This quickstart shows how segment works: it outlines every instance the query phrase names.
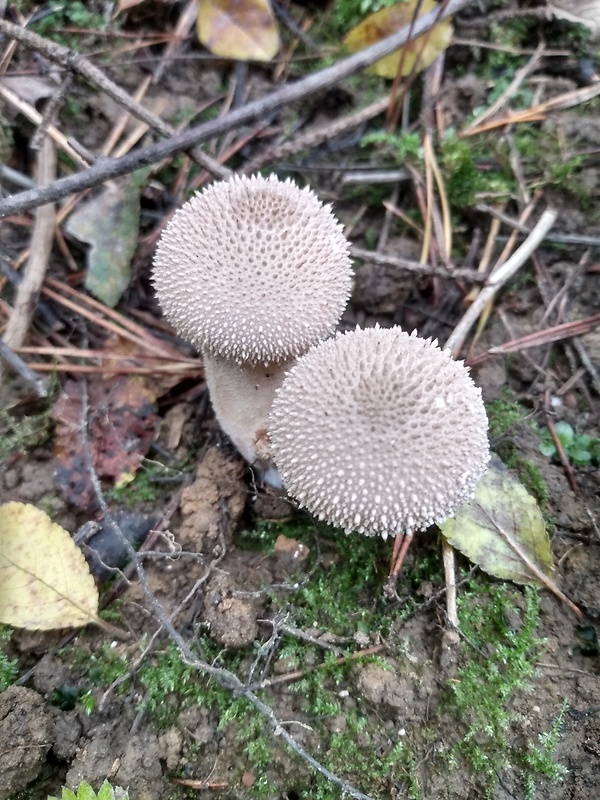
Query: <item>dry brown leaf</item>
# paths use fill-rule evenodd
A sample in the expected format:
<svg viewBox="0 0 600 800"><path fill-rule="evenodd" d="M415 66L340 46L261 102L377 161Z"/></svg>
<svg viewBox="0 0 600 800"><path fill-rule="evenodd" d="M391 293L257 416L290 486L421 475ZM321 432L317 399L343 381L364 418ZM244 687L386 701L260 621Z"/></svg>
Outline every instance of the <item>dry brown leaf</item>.
<svg viewBox="0 0 600 800"><path fill-rule="evenodd" d="M124 485L133 479L154 438L158 419L154 409L155 394L139 377L120 377L90 383L88 387L87 410L87 435L94 469L99 477L113 477L117 486ZM55 444L57 485L68 502L82 509L93 508L97 502L86 457L82 426L82 384L75 381L67 381L53 409L53 418L57 422Z"/></svg>
<svg viewBox="0 0 600 800"><path fill-rule="evenodd" d="M275 56L279 48L279 35L270 0L199 0L197 24L197 34L201 43L215 55L236 60L246 60L269 61Z"/></svg>
<svg viewBox="0 0 600 800"><path fill-rule="evenodd" d="M402 76L421 71L432 64L441 52L448 48L453 32L451 21L447 19L438 24L428 32L408 43L402 48L375 63L369 70L372 74L391 79L395 78L399 70ZM419 0L412 0L408 2L402 2L369 15L358 25L350 31L343 42L350 51L355 52L379 41L405 26L410 24L414 17ZM419 17L438 7L433 0L423 0L420 5Z"/></svg>
<svg viewBox="0 0 600 800"><path fill-rule="evenodd" d="M82 552L74 543L69 533L50 519L46 513L32 505L15 502L10 502L0 506L0 622L29 630L48 630L82 626L96 619L98 611L98 590Z"/></svg>

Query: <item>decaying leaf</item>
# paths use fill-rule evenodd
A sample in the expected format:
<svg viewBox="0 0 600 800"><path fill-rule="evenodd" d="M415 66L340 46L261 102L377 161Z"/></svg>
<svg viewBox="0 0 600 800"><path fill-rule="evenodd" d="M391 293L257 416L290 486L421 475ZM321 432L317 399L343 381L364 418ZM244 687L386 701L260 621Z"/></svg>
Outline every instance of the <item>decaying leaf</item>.
<svg viewBox="0 0 600 800"><path fill-rule="evenodd" d="M131 273L131 261L138 243L140 208L140 195L147 177L147 170L141 170L131 176L110 183L97 195L78 206L68 219L66 229L69 234L90 245L87 257L88 268L85 285L88 290L109 307L114 307L121 297L129 282Z"/></svg>
<svg viewBox="0 0 600 800"><path fill-rule="evenodd" d="M428 32L408 43L401 49L376 62L369 70L372 74L391 79L395 78L399 71L402 76L421 71L432 64L435 60L449 45L453 32L451 21L447 19L438 24ZM351 52L355 52L379 41L405 26L410 24L414 17L418 6L418 0L410 0L383 9L368 16L347 34L343 42ZM432 0L422 0L418 15L420 17L436 8L438 4Z"/></svg>
<svg viewBox="0 0 600 800"><path fill-rule="evenodd" d="M548 5L548 9L555 17L584 25L589 29L594 38L600 38L600 2L597 0L552 0Z"/></svg>
<svg viewBox="0 0 600 800"><path fill-rule="evenodd" d="M275 56L279 48L279 35L270 0L199 0L197 24L197 34L201 43L215 55L236 60L246 60L269 61Z"/></svg>
<svg viewBox="0 0 600 800"><path fill-rule="evenodd" d="M82 626L95 619L98 612L98 591L85 559L67 531L50 519L46 513L34 506L17 502L10 502L0 506L0 623L33 630L47 630Z"/></svg>
<svg viewBox="0 0 600 800"><path fill-rule="evenodd" d="M155 396L142 380L133 376L89 383L87 403L87 435L94 469L99 477L112 477L117 485L123 485L132 480L154 437L157 421L154 406ZM57 423L55 438L56 478L57 484L64 497L72 504L82 509L95 508L97 501L92 483L83 434L83 410L82 384L68 380L54 407L53 416Z"/></svg>
<svg viewBox="0 0 600 800"><path fill-rule="evenodd" d="M464 505L453 518L445 521L440 527L448 542L486 572L500 579L511 580L520 584L544 585L525 564L519 550L547 577L553 574L553 556L543 517L535 500L525 489L518 480L509 473L500 460L494 457L488 470L478 485L474 500Z"/></svg>

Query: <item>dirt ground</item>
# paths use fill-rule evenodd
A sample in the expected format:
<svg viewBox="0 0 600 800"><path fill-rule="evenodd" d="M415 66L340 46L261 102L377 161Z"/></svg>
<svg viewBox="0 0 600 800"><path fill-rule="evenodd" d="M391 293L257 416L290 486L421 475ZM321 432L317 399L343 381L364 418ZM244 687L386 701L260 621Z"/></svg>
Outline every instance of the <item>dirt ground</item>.
<svg viewBox="0 0 600 800"><path fill-rule="evenodd" d="M122 641L93 626L72 633L14 630L0 644L5 659L16 662L14 680L0 695L0 800L38 800L87 780L96 790L104 780L129 789L132 800L190 797L320 800L346 796L350 785L370 798L597 800L600 769L600 663L595 633L600 620L600 471L597 463L564 465L540 452L540 429L564 421L577 433L600 438L600 327L592 325L581 335L494 356L490 347L599 312L600 270L598 229L600 105L592 98L516 126L502 125L478 139L471 162L458 147L438 150L451 204L455 268L478 269L490 240L493 258L522 242L511 224L530 208L529 226L548 205L559 210L553 233L497 298L469 356L490 415L491 444L540 502L552 541L558 586L584 613L581 623L553 594L494 581L458 557L461 638L457 645L445 630L445 601L439 535L434 529L415 537L393 599L383 595L391 548L379 540L340 534L306 517L283 494L262 488L217 427L199 366L190 368L183 380L155 376L152 431L139 474L130 486L116 490L109 476L102 483L111 512L141 548L144 578L94 566L107 619L128 634ZM472 280L404 270L393 259L421 260L426 163L421 150L427 90L417 77L404 113L419 145L403 155L390 136L366 147L363 137L384 130L384 115L338 133L333 123L391 91L385 79L361 77L272 115L261 128L247 126L208 143L207 152L236 171L263 157L263 170L310 184L340 218L353 245L378 251L383 260L356 259L354 292L340 327L399 325L445 342L464 313ZM511 3L495 3L489 13L501 14L491 26L474 6L459 18L435 101L445 129L463 130L495 101L494 83L504 83L506 108L525 108L596 84L598 46L574 26L543 19L503 31ZM94 55L124 90L135 95L151 64L163 66L143 101L174 126L196 109L250 101L304 75L305 65L292 57L281 69L251 65L246 72L204 57L191 31L164 63L150 33L175 27L185 4L143 2L123 17L121 43L145 39L112 62L105 42L79 32L70 44ZM39 400L19 377L7 372L0 393L0 504L13 500L36 505L73 534L103 516L92 500L81 502L82 484L59 477L69 455L53 412L65 381L116 381L97 372L57 371L49 400ZM150 258L165 220L188 192L208 179L188 158L179 156L155 169L142 190L139 237L126 290L116 309L189 359L195 355L161 320L149 281ZM92 153L99 153L122 113L111 99L77 78L54 123ZM27 344L100 348L110 341L106 328L44 295L44 308L55 322L36 314ZM54 241L47 274L85 294L86 248L65 230ZM15 170L30 176L34 156L28 145L36 128L7 103L0 121L13 137L2 158ZM31 216L17 213L1 224L0 259L14 266L30 243ZM29 81L30 103L43 102L48 62L18 47L10 68ZM398 170L407 161L411 170L394 183L350 183L361 169ZM348 784L335 786L281 740L282 726L304 750ZM103 538L81 543L85 554L100 547L102 559L125 568L113 535L106 529ZM207 671L185 664L148 594ZM441 206L437 196L428 262L443 268ZM277 154L276 145L328 125L331 134ZM289 14L323 32L314 6L289 4ZM13 292L3 278L0 323L5 326ZM254 709L239 687L249 687L275 717ZM508 89L518 69L528 64L522 85ZM47 356L22 354L24 360L48 361ZM478 187L464 203L465 185ZM1 197L20 189L8 182Z"/></svg>

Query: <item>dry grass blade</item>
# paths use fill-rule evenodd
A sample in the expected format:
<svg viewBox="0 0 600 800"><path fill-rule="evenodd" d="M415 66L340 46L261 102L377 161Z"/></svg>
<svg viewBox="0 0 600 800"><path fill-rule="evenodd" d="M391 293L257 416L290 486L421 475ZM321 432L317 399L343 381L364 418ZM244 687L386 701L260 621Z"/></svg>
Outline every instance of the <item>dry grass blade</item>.
<svg viewBox="0 0 600 800"><path fill-rule="evenodd" d="M196 146L214 137L259 119L287 105L301 100L319 90L324 90L337 84L342 80L402 46L410 37L410 30L406 27L381 41L317 73L277 89L267 96L228 113L222 118L203 123L181 134L173 135L169 139L131 153L119 159L104 160L84 172L57 180L50 187L23 192L0 202L0 217L4 217L97 185L105 181L131 172ZM471 0L449 0L441 11L430 12L415 22L413 34L417 36L429 30L439 21L453 15L470 4ZM0 20L0 31L12 36L25 37L22 29ZM77 56L75 66L81 64L81 58ZM127 103L132 100L127 94Z"/></svg>
<svg viewBox="0 0 600 800"><path fill-rule="evenodd" d="M77 149L73 148L64 135L53 125L48 125L45 132L50 136L59 148L77 164L82 167L87 168L93 159L91 157L87 160L82 155L83 148L79 146ZM6 87L0 84L0 93L6 101L36 125L39 126L43 123L43 116L32 106L19 98L16 94Z"/></svg>
<svg viewBox="0 0 600 800"><path fill-rule="evenodd" d="M179 358L178 351L151 334L144 328L128 318L91 297L86 295L59 281L51 278L47 278L43 293L65 306L87 318L113 333L128 339L156 355L174 358ZM63 291L78 301L79 305L58 293ZM87 305L109 319L108 320L86 309L84 305ZM48 286L54 287L57 291L48 288Z"/></svg>
<svg viewBox="0 0 600 800"><path fill-rule="evenodd" d="M555 209L546 209L530 235L521 246L500 268L497 272L488 278L487 285L467 311L446 342L445 347L450 349L456 357L457 356L471 327L475 324L487 303L491 301L502 287L526 262L540 244L556 220L558 213Z"/></svg>
<svg viewBox="0 0 600 800"><path fill-rule="evenodd" d="M575 336L579 336L592 330L600 324L600 313L583 319L565 323L526 335L497 346L491 347L487 352L491 354L513 353L563 340Z"/></svg>
<svg viewBox="0 0 600 800"><path fill-rule="evenodd" d="M600 95L600 81L592 85L568 92L531 108L518 111L510 111L500 117L470 128L460 133L461 138L487 132L497 128L521 122L532 122L545 120L550 112L565 110L589 101Z"/></svg>
<svg viewBox="0 0 600 800"><path fill-rule="evenodd" d="M540 44L529 61L522 69L518 70L510 84L497 100L464 130L461 135L466 137L472 135L477 132L501 110L516 92L524 81L533 71L538 65L544 51L544 45Z"/></svg>

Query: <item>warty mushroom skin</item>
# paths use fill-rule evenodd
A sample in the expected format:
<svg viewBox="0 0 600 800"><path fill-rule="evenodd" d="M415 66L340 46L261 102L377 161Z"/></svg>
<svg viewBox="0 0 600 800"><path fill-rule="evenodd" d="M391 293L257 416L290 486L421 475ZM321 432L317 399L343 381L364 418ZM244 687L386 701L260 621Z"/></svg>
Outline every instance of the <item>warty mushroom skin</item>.
<svg viewBox="0 0 600 800"><path fill-rule="evenodd" d="M333 333L349 298L352 282L351 264L342 226L313 192L272 176L237 177L213 184L183 205L165 228L156 251L152 278L163 313L180 335L202 351L211 401L220 425L249 463L264 467L277 483L276 473L270 469L265 431L272 399L290 365L312 345Z"/></svg>
<svg viewBox="0 0 600 800"><path fill-rule="evenodd" d="M488 425L480 389L475 386L462 362L457 362L434 341L409 334L396 327L388 329L373 328L348 332L315 346L292 367L277 394L270 413L269 435L272 455L288 493L315 516L346 531L383 536L409 535L453 515L459 506L470 499L489 462Z"/></svg>

